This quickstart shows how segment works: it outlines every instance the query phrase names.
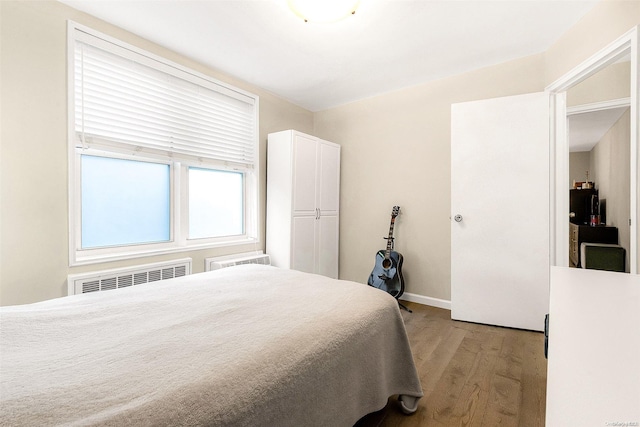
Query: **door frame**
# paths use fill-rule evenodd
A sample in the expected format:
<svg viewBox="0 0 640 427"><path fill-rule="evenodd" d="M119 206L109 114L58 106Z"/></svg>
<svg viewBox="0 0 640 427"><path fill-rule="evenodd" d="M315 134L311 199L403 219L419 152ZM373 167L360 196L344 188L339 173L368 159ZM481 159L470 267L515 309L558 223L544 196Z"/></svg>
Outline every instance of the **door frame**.
<svg viewBox="0 0 640 427"><path fill-rule="evenodd" d="M569 192L566 187L569 180L569 142L568 138L566 92L572 87L590 77L616 61L628 55L630 56L631 75L630 94L630 242L629 254L630 274L638 274L638 200L640 200L638 181L640 177L638 165L640 163L638 145L638 139L640 132L638 116L640 106L639 45L640 26L636 26L616 40L551 84L545 90L550 96L550 240L550 257L551 265L569 267L569 223L568 219L569 205Z"/></svg>

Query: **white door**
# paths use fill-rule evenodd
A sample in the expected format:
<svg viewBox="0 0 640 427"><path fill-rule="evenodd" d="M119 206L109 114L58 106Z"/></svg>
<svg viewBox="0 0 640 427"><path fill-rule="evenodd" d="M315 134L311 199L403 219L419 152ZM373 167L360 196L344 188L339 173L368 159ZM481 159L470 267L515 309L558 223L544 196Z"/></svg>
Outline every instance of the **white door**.
<svg viewBox="0 0 640 427"><path fill-rule="evenodd" d="M311 273L316 273L316 236L317 220L315 216L301 215L299 216L293 216L292 221L291 263L290 268L296 270Z"/></svg>
<svg viewBox="0 0 640 427"><path fill-rule="evenodd" d="M317 273L329 277L337 279L339 270L338 266L339 258L339 217L336 215L321 215L317 222L318 227L317 268Z"/></svg>
<svg viewBox="0 0 640 427"><path fill-rule="evenodd" d="M463 103L452 105L451 165L451 293L452 319L532 330L544 330L544 315L548 310L550 260L549 255L549 96L544 93L530 94Z"/></svg>
<svg viewBox="0 0 640 427"><path fill-rule="evenodd" d="M307 136L294 133L293 164L293 211L294 215L303 214L315 216L317 203L316 183L317 179L317 144L316 139Z"/></svg>
<svg viewBox="0 0 640 427"><path fill-rule="evenodd" d="M339 193L340 171L340 145L320 140L319 145L319 194L318 206L319 210L317 244L317 272L322 275L337 279L339 271L338 265L339 255Z"/></svg>
<svg viewBox="0 0 640 427"><path fill-rule="evenodd" d="M339 208L340 162L340 146L335 144L320 140L319 145L319 163L318 168L319 176L318 181L319 185L318 206L322 214L326 214L337 215Z"/></svg>

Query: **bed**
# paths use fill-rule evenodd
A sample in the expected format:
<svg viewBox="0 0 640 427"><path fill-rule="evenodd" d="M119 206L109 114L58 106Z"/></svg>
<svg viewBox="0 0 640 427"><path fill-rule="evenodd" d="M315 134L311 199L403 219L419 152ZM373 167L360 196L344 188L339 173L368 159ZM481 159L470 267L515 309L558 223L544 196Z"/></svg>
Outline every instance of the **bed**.
<svg viewBox="0 0 640 427"><path fill-rule="evenodd" d="M398 408L409 414L415 410L422 392L397 302L389 294L361 284L267 266L245 265L122 289L72 296L26 305L0 308L0 425L119 425L300 426L351 426L361 417L384 407L390 397L398 397Z"/></svg>

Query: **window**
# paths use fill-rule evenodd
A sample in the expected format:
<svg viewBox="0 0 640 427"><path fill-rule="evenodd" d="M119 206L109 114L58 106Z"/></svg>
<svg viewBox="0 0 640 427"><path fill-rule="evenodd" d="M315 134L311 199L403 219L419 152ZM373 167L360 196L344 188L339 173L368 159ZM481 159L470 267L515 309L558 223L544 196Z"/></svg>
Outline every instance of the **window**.
<svg viewBox="0 0 640 427"><path fill-rule="evenodd" d="M227 245L249 243L257 241L257 130L258 98L250 94L74 23L69 23L70 208L70 265Z"/></svg>
<svg viewBox="0 0 640 427"><path fill-rule="evenodd" d="M170 166L166 164L81 155L81 245L83 249L157 242L169 242L171 237L170 210Z"/></svg>
<svg viewBox="0 0 640 427"><path fill-rule="evenodd" d="M243 213L244 207L243 193L244 181L243 173L197 168L191 167L189 171L189 238L194 239L240 235L244 233ZM211 216L216 217L216 221L210 221Z"/></svg>

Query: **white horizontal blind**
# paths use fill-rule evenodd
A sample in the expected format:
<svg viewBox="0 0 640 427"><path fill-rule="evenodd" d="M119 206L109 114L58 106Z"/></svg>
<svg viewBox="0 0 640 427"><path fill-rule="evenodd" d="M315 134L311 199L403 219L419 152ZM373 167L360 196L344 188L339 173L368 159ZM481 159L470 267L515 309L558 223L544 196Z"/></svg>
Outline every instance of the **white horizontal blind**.
<svg viewBox="0 0 640 427"><path fill-rule="evenodd" d="M78 147L105 146L122 151L142 152L157 156L186 159L215 164L220 163L245 170L252 169L256 160L257 124L256 98L177 68L145 55L77 30L74 52L75 127Z"/></svg>

